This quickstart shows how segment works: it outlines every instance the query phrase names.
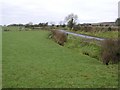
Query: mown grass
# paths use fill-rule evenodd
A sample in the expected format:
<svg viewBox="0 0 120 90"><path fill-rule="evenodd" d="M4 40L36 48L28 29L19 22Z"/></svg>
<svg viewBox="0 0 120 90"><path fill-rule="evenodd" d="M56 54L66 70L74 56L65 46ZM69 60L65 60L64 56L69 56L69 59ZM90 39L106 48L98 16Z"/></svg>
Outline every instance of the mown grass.
<svg viewBox="0 0 120 90"><path fill-rule="evenodd" d="M48 32L46 31L23 31L19 32L3 32L3 41L2 46L3 44L3 49L2 54L3 52L2 58L3 56L2 65L2 72L3 70L2 80L3 88L53 88L58 87L60 88L65 87L70 88L68 87L76 88L80 87L81 88L114 88L118 87L118 65L110 65L108 66L104 65L99 61L96 59L88 57L90 56L83 55L79 53L74 50L64 47L61 46L57 44L53 41L47 38Z"/></svg>

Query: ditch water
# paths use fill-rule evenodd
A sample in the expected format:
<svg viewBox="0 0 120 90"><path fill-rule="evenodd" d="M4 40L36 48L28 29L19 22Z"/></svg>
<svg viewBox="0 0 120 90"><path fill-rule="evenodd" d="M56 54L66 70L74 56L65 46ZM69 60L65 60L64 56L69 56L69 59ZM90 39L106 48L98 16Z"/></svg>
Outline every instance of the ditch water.
<svg viewBox="0 0 120 90"><path fill-rule="evenodd" d="M81 34L77 34L72 32L70 32L63 30L59 30L61 31L72 35L84 38L88 39L92 39L100 41L106 40L103 38L101 38L90 36L85 35Z"/></svg>

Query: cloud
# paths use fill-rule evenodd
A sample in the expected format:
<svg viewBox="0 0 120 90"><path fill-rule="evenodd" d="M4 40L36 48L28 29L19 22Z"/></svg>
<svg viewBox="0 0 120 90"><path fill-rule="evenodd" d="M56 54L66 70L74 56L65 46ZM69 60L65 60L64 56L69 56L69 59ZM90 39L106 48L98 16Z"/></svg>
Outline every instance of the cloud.
<svg viewBox="0 0 120 90"><path fill-rule="evenodd" d="M2 11L0 15L1 18L2 16L2 22L0 22L0 24L20 23L27 23L31 21L31 22L36 23L45 22L49 22L53 21L57 23L60 21L63 21L65 17L66 16L71 13L74 13L78 15L80 23L89 22L93 22L110 21L114 21L118 16L118 1L120 0L2 0L1 2L0 0L0 5L2 5Z"/></svg>

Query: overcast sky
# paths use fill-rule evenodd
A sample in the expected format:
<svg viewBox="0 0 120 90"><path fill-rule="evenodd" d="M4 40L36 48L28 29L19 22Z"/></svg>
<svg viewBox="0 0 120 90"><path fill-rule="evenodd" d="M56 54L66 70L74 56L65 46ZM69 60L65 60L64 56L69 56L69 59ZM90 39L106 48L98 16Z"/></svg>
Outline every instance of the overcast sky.
<svg viewBox="0 0 120 90"><path fill-rule="evenodd" d="M100 22L115 21L118 16L118 3L120 0L1 0L0 3L0 20L0 24L4 25L5 24L10 24L15 23L19 24L20 23L25 24L31 22L32 22L35 24L37 24L41 22L52 22L59 23L60 21L64 21L64 19L68 14L73 13L77 15L78 15L78 22L81 23L91 23Z"/></svg>

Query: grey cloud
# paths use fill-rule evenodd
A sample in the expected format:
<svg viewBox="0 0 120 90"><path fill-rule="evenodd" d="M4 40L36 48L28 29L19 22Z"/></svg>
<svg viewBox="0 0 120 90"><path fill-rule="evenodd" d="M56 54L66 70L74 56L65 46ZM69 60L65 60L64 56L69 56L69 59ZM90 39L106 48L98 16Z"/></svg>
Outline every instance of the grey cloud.
<svg viewBox="0 0 120 90"><path fill-rule="evenodd" d="M2 11L0 15L1 18L2 16L2 22L0 22L0 24L20 23L27 23L30 21L34 23L45 22L49 22L53 21L57 23L64 20L65 16L66 16L71 13L73 13L77 14L79 18L79 22L81 23L94 22L109 21L113 21L117 18L118 14L118 6L117 8L118 2L120 0L4 0L0 3L2 3Z"/></svg>

